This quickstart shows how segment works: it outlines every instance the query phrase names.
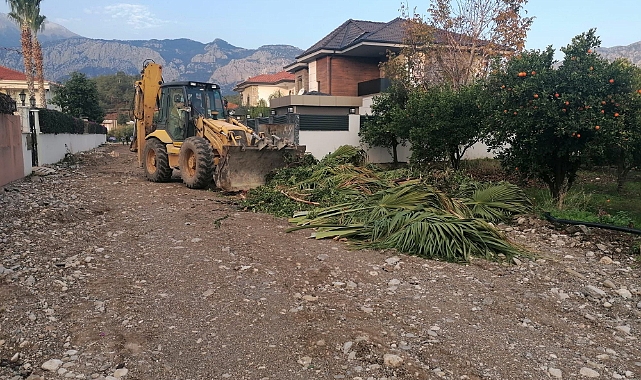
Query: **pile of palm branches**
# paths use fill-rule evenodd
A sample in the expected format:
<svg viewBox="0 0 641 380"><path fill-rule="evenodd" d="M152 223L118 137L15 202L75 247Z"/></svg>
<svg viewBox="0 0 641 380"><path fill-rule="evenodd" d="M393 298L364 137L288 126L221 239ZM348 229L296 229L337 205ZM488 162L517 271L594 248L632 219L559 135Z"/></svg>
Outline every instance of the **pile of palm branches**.
<svg viewBox="0 0 641 380"><path fill-rule="evenodd" d="M457 194L449 195L435 188L420 178L397 177L363 165L364 157L361 150L346 145L314 165L284 170L276 174L266 186L250 191L245 204L250 208L257 209L255 202L265 193L278 194L282 197L278 202L270 202L270 207L292 203L299 207L287 207L288 211L298 208L290 222L296 225L288 231L313 228L315 238L347 238L355 248L393 249L410 254L453 261L468 261L472 256L496 259L501 256L510 257L524 253L521 248L510 243L491 223L511 218L515 214L528 212L532 204L518 187L509 183L483 184L470 182L461 186Z"/></svg>

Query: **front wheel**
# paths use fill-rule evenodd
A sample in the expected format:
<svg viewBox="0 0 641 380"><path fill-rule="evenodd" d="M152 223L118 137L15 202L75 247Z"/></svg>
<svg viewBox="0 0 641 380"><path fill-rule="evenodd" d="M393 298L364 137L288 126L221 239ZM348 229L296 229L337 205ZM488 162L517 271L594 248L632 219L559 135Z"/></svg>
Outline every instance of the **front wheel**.
<svg viewBox="0 0 641 380"><path fill-rule="evenodd" d="M156 182L167 182L171 180L172 173L172 169L170 168L166 146L160 141L154 138L152 138L146 142L143 155L144 161L144 165L143 165L146 177L149 181Z"/></svg>
<svg viewBox="0 0 641 380"><path fill-rule="evenodd" d="M211 183L213 179L213 156L211 144L205 139L201 137L189 137L183 142L179 156L179 165L182 179L188 188L198 189L207 188Z"/></svg>

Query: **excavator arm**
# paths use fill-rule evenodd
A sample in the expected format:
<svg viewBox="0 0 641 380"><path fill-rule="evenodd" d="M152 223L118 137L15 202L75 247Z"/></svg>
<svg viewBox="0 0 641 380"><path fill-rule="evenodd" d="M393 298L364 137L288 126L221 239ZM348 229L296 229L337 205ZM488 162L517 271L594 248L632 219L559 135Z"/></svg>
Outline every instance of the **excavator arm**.
<svg viewBox="0 0 641 380"><path fill-rule="evenodd" d="M143 162L143 154L147 135L153 132L153 119L155 111L157 108L160 91L160 87L163 83L162 74L162 66L157 64L152 61L146 61L141 72L141 79L135 82L134 115L135 121L135 134L131 149L133 151L137 151L138 161L141 166Z"/></svg>

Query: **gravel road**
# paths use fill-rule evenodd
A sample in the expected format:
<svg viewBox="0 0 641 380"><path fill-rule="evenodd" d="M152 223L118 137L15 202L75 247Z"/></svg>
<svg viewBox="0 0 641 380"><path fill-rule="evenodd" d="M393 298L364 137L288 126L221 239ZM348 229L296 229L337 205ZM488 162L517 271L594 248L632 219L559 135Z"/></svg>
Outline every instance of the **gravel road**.
<svg viewBox="0 0 641 380"><path fill-rule="evenodd" d="M286 233L287 220L240 210L235 199L217 192L189 190L178 181L161 184L147 182L135 162L135 156L120 145L107 145L52 167L53 174L28 177L0 189L0 379L98 379L102 380L215 379L281 380L312 379L388 380L395 379L641 379L641 263L630 254L629 237L608 232L557 229L535 218L524 217L499 227L513 240L530 248L538 256L501 264L474 259L468 266L429 260L388 251L351 251L344 242L309 239L309 231Z"/></svg>

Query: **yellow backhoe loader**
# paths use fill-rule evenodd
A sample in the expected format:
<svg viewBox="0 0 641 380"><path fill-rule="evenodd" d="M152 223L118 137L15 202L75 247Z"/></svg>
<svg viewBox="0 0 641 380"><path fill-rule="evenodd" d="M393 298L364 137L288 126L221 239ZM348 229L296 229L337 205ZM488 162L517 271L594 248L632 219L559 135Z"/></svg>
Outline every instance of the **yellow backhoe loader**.
<svg viewBox="0 0 641 380"><path fill-rule="evenodd" d="M179 169L183 181L189 188L207 188L213 182L220 189L231 192L255 188L265 183L265 177L270 171L286 165L287 160L303 154L306 147L296 145L286 137L256 132L227 115L226 102L221 96L220 87L216 84L192 81L163 83L162 67L148 59L143 65L140 80L135 83L134 115L135 119L135 135L131 147L131 151L137 151L139 164L143 167L147 179L154 182L166 182L171 179L173 169Z"/></svg>

